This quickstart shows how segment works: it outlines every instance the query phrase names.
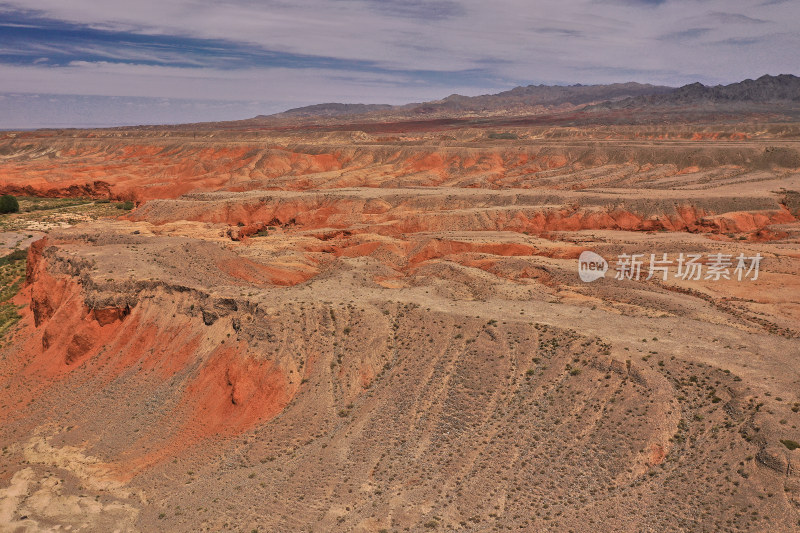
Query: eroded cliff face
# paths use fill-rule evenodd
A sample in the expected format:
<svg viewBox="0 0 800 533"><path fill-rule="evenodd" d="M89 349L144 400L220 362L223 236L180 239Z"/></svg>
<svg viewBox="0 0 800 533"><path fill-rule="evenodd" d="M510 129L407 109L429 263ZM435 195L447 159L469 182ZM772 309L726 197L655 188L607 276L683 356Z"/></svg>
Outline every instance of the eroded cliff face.
<svg viewBox="0 0 800 533"><path fill-rule="evenodd" d="M272 418L292 399L301 378L290 380L290 374L299 373L309 354L301 353L279 359L263 355L260 340L251 332L253 317L245 311L234 313L244 303L229 299L216 301L207 294L177 286L136 281L120 294L97 288L92 278L91 261L74 259L58 252L58 243L43 239L30 248L27 283L17 300L23 307L22 331L16 335L14 366L7 370L18 376L4 394L28 402L49 394L51 388L74 384L89 398L123 382L131 399L142 400L147 394L166 387L170 390L161 398L162 403L149 418L149 427L115 452L131 454L124 464L149 465L211 436L234 435ZM23 410L3 413L7 423L28 416ZM141 405L130 405L122 420L141 409Z"/></svg>
<svg viewBox="0 0 800 533"><path fill-rule="evenodd" d="M452 231L499 231L540 234L589 230L656 231L747 234L755 238L769 238L768 226L795 222L797 218L782 202L778 195L696 197L678 194L654 194L652 199L626 199L610 194L557 193L522 194L516 191L467 193L462 190L438 188L430 192L405 189L350 189L346 192L312 193L226 193L185 195L182 199L151 201L131 215L131 219L161 224L185 220L234 225L229 233L235 240L275 226L291 227L297 230L326 230L323 236L363 234L391 236Z"/></svg>

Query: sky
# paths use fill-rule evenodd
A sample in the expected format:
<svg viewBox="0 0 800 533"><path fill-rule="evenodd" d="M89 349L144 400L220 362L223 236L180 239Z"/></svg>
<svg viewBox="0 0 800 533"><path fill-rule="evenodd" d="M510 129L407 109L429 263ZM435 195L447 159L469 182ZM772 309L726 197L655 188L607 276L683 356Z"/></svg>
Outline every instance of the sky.
<svg viewBox="0 0 800 533"><path fill-rule="evenodd" d="M586 84L634 81L675 86L699 81L705 84L730 83L767 74L800 74L800 3L796 0L197 0L0 0L0 129L196 122L247 118L322 102L402 104L442 98L454 93L469 95L488 94L527 84Z"/></svg>

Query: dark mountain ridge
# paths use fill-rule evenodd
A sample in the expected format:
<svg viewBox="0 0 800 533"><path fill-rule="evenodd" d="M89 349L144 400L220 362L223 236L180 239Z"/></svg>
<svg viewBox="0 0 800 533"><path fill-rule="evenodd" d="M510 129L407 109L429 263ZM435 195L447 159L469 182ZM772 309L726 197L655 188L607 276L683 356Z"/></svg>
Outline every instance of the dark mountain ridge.
<svg viewBox="0 0 800 533"><path fill-rule="evenodd" d="M660 109L672 113L685 107L740 113L748 108L763 111L764 106L774 107L776 111L795 108L800 101L800 77L788 74L774 76L768 75L727 85L706 86L700 83L693 83L677 88L632 82L603 85L574 85L562 86L534 85L522 86L498 93L470 97L454 94L440 100L402 105L326 103L292 109L275 115L257 117L251 121L269 121L285 119L318 121L352 119L369 121L450 118L536 116L554 115L586 111L593 115L599 112L620 110L647 113L656 112Z"/></svg>
<svg viewBox="0 0 800 533"><path fill-rule="evenodd" d="M358 104L336 103L323 103L313 105L295 108L270 116L277 117L329 117L333 116L363 114L378 111L391 110L394 106L386 104ZM261 115L258 117L265 117L265 115Z"/></svg>
<svg viewBox="0 0 800 533"><path fill-rule="evenodd" d="M614 103L606 103L603 107L616 108L685 105L694 105L706 103L719 104L777 103L800 102L800 77L788 74L783 74L776 76L764 75L755 80L749 79L727 85L707 86L697 82L683 86L668 93L656 95L644 95L630 98Z"/></svg>
<svg viewBox="0 0 800 533"><path fill-rule="evenodd" d="M512 89L495 94L476 96L472 97L454 94L440 100L402 105L325 103L297 108L273 115L256 117L256 119L309 118L321 118L368 115L378 117L415 116L421 115L443 117L470 115L499 115L533 113L538 114L554 110L566 110L590 103L618 100L643 95L665 94L675 89L670 87L629 82L605 85L577 85L563 86L531 85Z"/></svg>

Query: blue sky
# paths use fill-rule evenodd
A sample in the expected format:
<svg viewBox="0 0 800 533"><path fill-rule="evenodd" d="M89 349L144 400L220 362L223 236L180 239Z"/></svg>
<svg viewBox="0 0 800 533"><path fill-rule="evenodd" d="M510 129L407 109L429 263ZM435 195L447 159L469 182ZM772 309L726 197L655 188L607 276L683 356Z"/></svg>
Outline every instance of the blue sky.
<svg viewBox="0 0 800 533"><path fill-rule="evenodd" d="M800 73L800 2L793 0L742 1L738 0L483 0L295 0L35 0L0 2L0 128L58 125L102 125L235 119L320 102L405 103L439 98L454 93L473 95L494 92L529 83L563 84L635 81L676 85L699 81L708 84L727 83L764 74Z"/></svg>

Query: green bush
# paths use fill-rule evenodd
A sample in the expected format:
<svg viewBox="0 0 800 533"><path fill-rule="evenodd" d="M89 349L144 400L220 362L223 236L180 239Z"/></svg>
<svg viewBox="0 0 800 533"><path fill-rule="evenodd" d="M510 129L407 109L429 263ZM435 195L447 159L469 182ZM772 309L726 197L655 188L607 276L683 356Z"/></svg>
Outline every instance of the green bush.
<svg viewBox="0 0 800 533"><path fill-rule="evenodd" d="M0 258L0 266L1 266L27 259L27 249L22 250L16 250L5 256Z"/></svg>
<svg viewBox="0 0 800 533"><path fill-rule="evenodd" d="M17 200L14 196L10 195L4 195L0 197L0 213L4 214L8 213L12 213L19 212L19 204Z"/></svg>
<svg viewBox="0 0 800 533"><path fill-rule="evenodd" d="M519 138L516 134L508 132L499 133L495 132L491 132L487 135L489 139L515 140Z"/></svg>
<svg viewBox="0 0 800 533"><path fill-rule="evenodd" d="M135 206L134 202L133 202L129 200L117 204L115 208L122 210L132 210Z"/></svg>
<svg viewBox="0 0 800 533"><path fill-rule="evenodd" d="M794 450L800 448L800 443L797 442L792 440L786 439L785 440L781 440L781 442L784 446L790 450Z"/></svg>

